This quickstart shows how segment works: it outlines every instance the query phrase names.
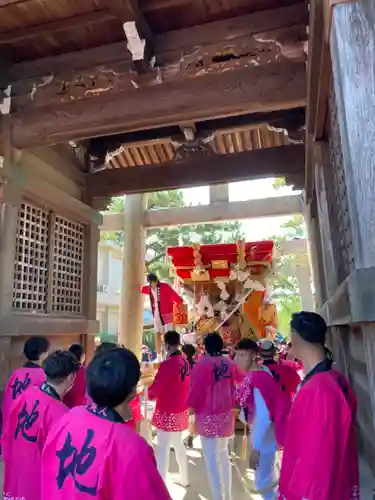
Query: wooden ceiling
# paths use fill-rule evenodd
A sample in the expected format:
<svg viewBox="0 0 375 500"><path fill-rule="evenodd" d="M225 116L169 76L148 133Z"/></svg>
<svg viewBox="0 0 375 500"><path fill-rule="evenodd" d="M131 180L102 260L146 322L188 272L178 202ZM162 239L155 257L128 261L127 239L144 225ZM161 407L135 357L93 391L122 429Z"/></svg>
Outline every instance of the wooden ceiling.
<svg viewBox="0 0 375 500"><path fill-rule="evenodd" d="M258 128L248 128L236 131L220 132L213 135L211 140L206 143L212 148L212 153L223 155L243 152L271 147L276 147L290 144L290 140L283 131L277 132L269 129L265 125ZM179 143L169 139L158 139L160 140L149 141L129 144L125 143L115 155L111 156L108 162L108 169L117 168L125 168L146 165L163 165L174 160Z"/></svg>
<svg viewBox="0 0 375 500"><path fill-rule="evenodd" d="M140 11L149 31L156 35L162 33L262 11L273 9L277 7L296 4L299 0L141 0L135 9L135 2L122 0L76 0L0 0L0 45L6 45L9 57L16 62L81 50L124 41L124 34L119 17L123 17L123 21L131 20L132 12Z"/></svg>
<svg viewBox="0 0 375 500"><path fill-rule="evenodd" d="M289 136L302 142L306 99L306 49L308 12L306 0L0 0L0 92L11 85L11 112L2 131L18 149L72 142L85 146L97 171L107 157L112 159L106 166L113 170L131 166L161 165L184 161L190 153L206 156L207 147L214 156L244 155L254 150L273 149L272 158L277 158L278 147L290 147ZM289 152L284 158L281 170L287 165ZM296 175L295 160L291 174ZM121 155L112 154L121 147Z"/></svg>

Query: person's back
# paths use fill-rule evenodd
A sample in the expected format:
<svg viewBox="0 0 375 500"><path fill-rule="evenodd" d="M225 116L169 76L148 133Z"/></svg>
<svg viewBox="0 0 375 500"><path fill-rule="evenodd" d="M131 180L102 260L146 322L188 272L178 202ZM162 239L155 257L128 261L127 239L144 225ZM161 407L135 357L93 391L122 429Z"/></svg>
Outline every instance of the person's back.
<svg viewBox="0 0 375 500"><path fill-rule="evenodd" d="M3 394L2 407L2 427L5 428L8 413L12 404L24 391L30 387L40 386L45 380L45 373L40 365L47 356L49 347L49 343L47 339L43 337L30 337L25 343L23 351L27 361L23 366L14 370L8 380Z"/></svg>
<svg viewBox="0 0 375 500"><path fill-rule="evenodd" d="M359 498L358 452L355 435L355 417L357 401L348 381L340 372L332 368L333 361L331 353L324 347L327 327L324 319L315 313L303 312L293 314L291 322L292 344L297 357L302 360L306 374L292 405L288 421L279 486L281 497L290 500L352 500Z"/></svg>
<svg viewBox="0 0 375 500"><path fill-rule="evenodd" d="M355 491L359 492L358 459L355 431L355 418L357 402L349 383L341 373L332 369L315 375L302 386L293 403L288 420L286 443L283 458L283 465L280 483L281 491L291 493L291 500L297 500L301 498L300 493L310 500L351 500L360 496L354 496ZM309 472L304 470L305 466Z"/></svg>
<svg viewBox="0 0 375 500"><path fill-rule="evenodd" d="M126 498L130 500L141 498L169 499L168 494L157 472L153 452L150 446L127 425L116 411L102 409L93 404L86 407L77 407L70 411L58 424L48 439L43 454L43 465L42 474L46 479L43 484L42 499L47 500L75 500L87 498L94 498L100 500L113 500ZM149 496L154 487L156 496Z"/></svg>
<svg viewBox="0 0 375 500"><path fill-rule="evenodd" d="M139 362L131 352L122 347L98 354L87 367L86 376L88 391L94 402L86 407L76 407L63 417L50 434L43 451L42 464L42 500L74 500L91 498L101 500L137 500L142 497L151 500L171 500L168 492L157 470L152 448L128 426L123 424L130 412L129 401L133 399L140 374Z"/></svg>
<svg viewBox="0 0 375 500"><path fill-rule="evenodd" d="M223 340L217 332L206 335L204 342L206 353L195 365L191 376L191 390L189 398L189 406L195 411L196 431L201 437L203 453L208 473L211 491L213 500L231 499L231 480L232 474L228 451L229 439L234 434L235 420L235 386L243 380L244 374L236 364L227 357L221 355L223 348Z"/></svg>
<svg viewBox="0 0 375 500"><path fill-rule="evenodd" d="M167 358L160 366L153 383L149 388L148 394L151 400L156 400L156 406L152 421L158 432L157 463L160 474L166 480L169 467L169 450L173 446L179 468L180 478L180 484L185 486L189 485L187 456L183 441L183 433L188 427L188 400L190 385L190 368L185 356L180 349L180 336L178 332L171 330L164 335L165 346L168 353Z"/></svg>
<svg viewBox="0 0 375 500"><path fill-rule="evenodd" d="M33 387L26 391L11 405L3 435L3 452L5 461L4 482L4 491L9 498L24 498L28 500L40 500L41 488L40 474L41 470L41 457L43 446L52 427L69 410L61 401L62 395L73 379L78 366L74 358L68 352L58 351L47 358L44 364L47 378L40 387Z"/></svg>
<svg viewBox="0 0 375 500"><path fill-rule="evenodd" d="M290 405L288 397L282 390L267 367L258 365L257 358L260 349L255 342L249 339L242 339L235 347L235 361L247 374L243 382L236 391L237 400L242 410L240 418L250 426L249 440L251 444L251 451L249 463L250 467L255 469L255 485L258 492L264 500L275 500L275 456L277 449L277 438L281 441L282 437L280 435L283 430Z"/></svg>
<svg viewBox="0 0 375 500"><path fill-rule="evenodd" d="M230 359L223 356L203 356L196 364L192 372L191 381L191 391L189 399L189 406L193 408L196 416L197 433L204 436L229 436L233 434L234 424L235 385L241 381L243 377L242 373L234 363Z"/></svg>
<svg viewBox="0 0 375 500"><path fill-rule="evenodd" d="M131 414L126 422L126 424L130 425L136 432L137 428L137 422L142 420L141 404L140 395L136 394L133 400L129 404L132 411ZM122 346L114 342L109 342L105 341L100 343L97 347L95 351L95 356L108 351ZM84 404L89 404L93 403L93 401L86 391Z"/></svg>
<svg viewBox="0 0 375 500"><path fill-rule="evenodd" d="M273 377L280 387L288 396L291 401L296 393L298 387L301 382L301 379L296 370L291 366L287 364L279 363L264 363L264 367L265 365L271 373Z"/></svg>
<svg viewBox="0 0 375 500"><path fill-rule="evenodd" d="M188 411L188 399L190 387L190 367L184 355L179 350L161 363L154 382L149 389L149 398L156 401L155 415L163 417L164 414L177 414Z"/></svg>

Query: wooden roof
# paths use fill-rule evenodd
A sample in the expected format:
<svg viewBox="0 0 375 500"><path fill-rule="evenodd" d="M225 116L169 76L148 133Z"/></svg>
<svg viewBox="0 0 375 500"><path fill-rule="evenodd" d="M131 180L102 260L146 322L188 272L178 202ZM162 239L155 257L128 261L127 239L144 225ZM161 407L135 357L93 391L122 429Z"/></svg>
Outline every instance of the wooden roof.
<svg viewBox="0 0 375 500"><path fill-rule="evenodd" d="M290 144L302 141L306 100L306 49L308 10L304 0L0 0L0 101L11 88L11 106L9 119L0 128L14 146L20 149L71 142L87 150L91 168L90 188L97 182L107 195L111 186L118 195L119 181L124 192L141 191L147 167L169 167L180 163L195 173L195 181L222 182L224 175L237 180L270 174L295 176L298 169L302 171L303 148ZM155 169L146 189L157 189L157 178L167 188L178 185L178 178ZM111 178L112 173L138 166L139 180L129 179L128 174ZM210 164L210 173L197 171L199 165ZM100 189L95 188L93 196L100 196ZM216 164L223 165L219 176Z"/></svg>

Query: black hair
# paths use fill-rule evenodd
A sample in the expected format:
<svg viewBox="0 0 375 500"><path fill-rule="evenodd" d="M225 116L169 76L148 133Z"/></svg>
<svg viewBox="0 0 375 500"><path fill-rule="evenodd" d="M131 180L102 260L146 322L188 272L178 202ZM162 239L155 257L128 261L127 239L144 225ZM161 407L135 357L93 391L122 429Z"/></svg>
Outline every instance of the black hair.
<svg viewBox="0 0 375 500"><path fill-rule="evenodd" d="M164 340L165 344L170 346L173 347L177 347L181 344L180 335L179 333L173 330L169 330L171 331L167 331L164 336Z"/></svg>
<svg viewBox="0 0 375 500"><path fill-rule="evenodd" d="M309 343L314 344L319 344L324 346L325 342L327 327L325 320L318 314L313 312L301 311L293 314L290 324L291 328L297 332L302 339Z"/></svg>
<svg viewBox="0 0 375 500"><path fill-rule="evenodd" d="M258 344L254 341L250 339L241 339L235 346L235 350L250 351L252 351L258 354L259 352L259 348Z"/></svg>
<svg viewBox="0 0 375 500"><path fill-rule="evenodd" d="M157 275L154 273L149 273L147 276L147 281L148 283L157 282L159 281Z"/></svg>
<svg viewBox="0 0 375 500"><path fill-rule="evenodd" d="M23 352L26 358L30 361L39 361L42 354L47 352L50 346L49 342L46 337L38 336L34 336L25 341Z"/></svg>
<svg viewBox="0 0 375 500"><path fill-rule="evenodd" d="M95 356L107 351L115 349L119 347L117 343L113 342L106 341L102 342L96 347L95 353Z"/></svg>
<svg viewBox="0 0 375 500"><path fill-rule="evenodd" d="M206 335L204 339L204 344L206 352L211 355L220 354L224 347L223 339L222 338L219 333L215 332Z"/></svg>
<svg viewBox="0 0 375 500"><path fill-rule="evenodd" d="M69 352L76 358L77 362L79 362L80 363L84 354L84 347L80 344L73 344L68 348L68 352Z"/></svg>
<svg viewBox="0 0 375 500"><path fill-rule="evenodd" d="M188 359L192 359L195 356L196 352L194 345L190 344L184 344L182 347L182 351L186 356Z"/></svg>
<svg viewBox="0 0 375 500"><path fill-rule="evenodd" d="M88 392L94 403L101 407L114 408L120 405L134 390L140 378L140 365L136 356L129 350L125 348L115 348L103 352L95 356L88 366L86 372L86 380Z"/></svg>
<svg viewBox="0 0 375 500"><path fill-rule="evenodd" d="M67 351L57 350L51 354L47 357L43 364L43 368L46 375L47 380L53 383L58 384L62 383L68 376L77 372L79 368L79 364L76 359L74 355Z"/></svg>

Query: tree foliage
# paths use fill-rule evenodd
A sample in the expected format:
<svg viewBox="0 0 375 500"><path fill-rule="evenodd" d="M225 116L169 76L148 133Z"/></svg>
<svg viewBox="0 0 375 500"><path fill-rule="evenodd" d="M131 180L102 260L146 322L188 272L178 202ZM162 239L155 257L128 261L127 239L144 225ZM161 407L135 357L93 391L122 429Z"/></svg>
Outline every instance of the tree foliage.
<svg viewBox="0 0 375 500"><path fill-rule="evenodd" d="M296 264L297 256L290 254L282 254L279 252L278 258L275 264L275 273L271 281L271 285L274 299L277 303L278 307L278 328L280 332L285 335L289 335L289 324L291 316L294 312L301 310L301 300L299 288L297 280L293 274L293 270ZM305 231L303 215L296 215L280 226L284 234L270 237L275 243L276 249L279 248L281 243L305 237Z"/></svg>
<svg viewBox="0 0 375 500"><path fill-rule="evenodd" d="M154 228L147 231L146 248L146 266L147 272L156 272L160 278L165 280L169 278L169 265L166 261L165 257L167 248L172 246L191 245L196 242L203 244L210 244L230 242L235 242L243 237L241 222L225 222L223 223L200 224L162 228ZM172 208L180 208L185 206L182 190L167 191L152 193L148 194L148 210L158 210ZM107 241L113 241L120 245L124 244L123 243L124 234L123 231L113 232L102 233L102 238ZM113 199L108 211L115 212L124 212L125 197L117 197Z"/></svg>

